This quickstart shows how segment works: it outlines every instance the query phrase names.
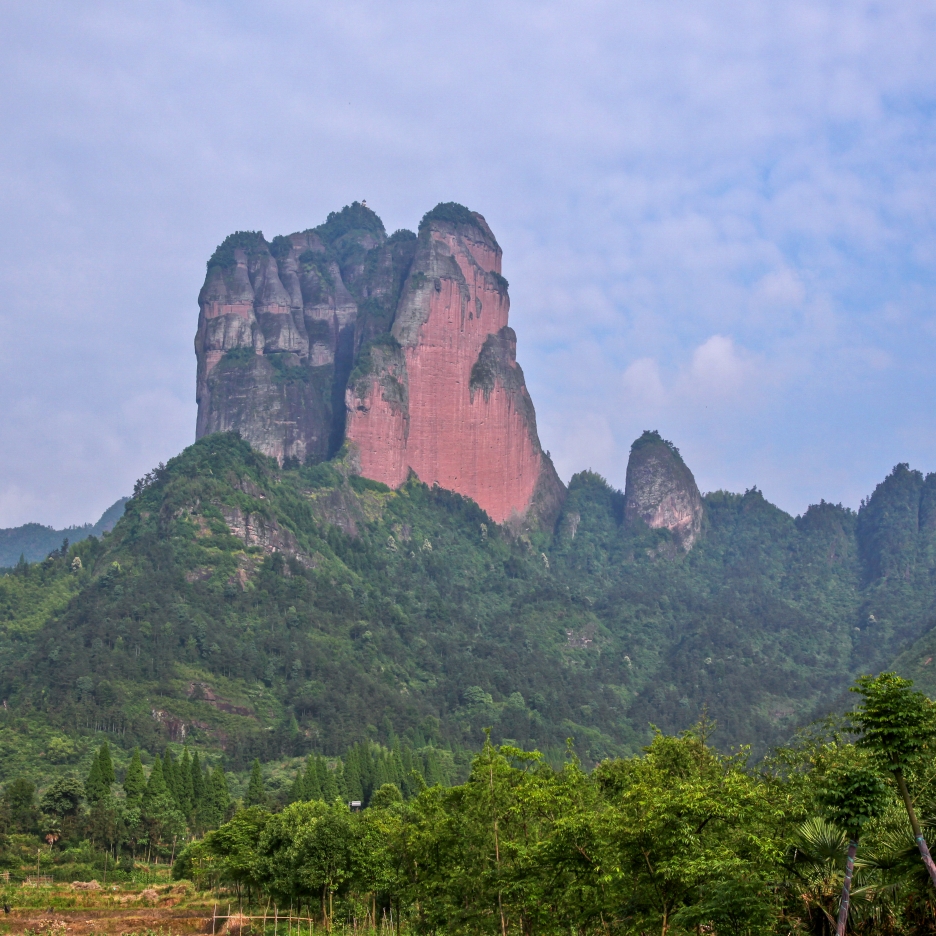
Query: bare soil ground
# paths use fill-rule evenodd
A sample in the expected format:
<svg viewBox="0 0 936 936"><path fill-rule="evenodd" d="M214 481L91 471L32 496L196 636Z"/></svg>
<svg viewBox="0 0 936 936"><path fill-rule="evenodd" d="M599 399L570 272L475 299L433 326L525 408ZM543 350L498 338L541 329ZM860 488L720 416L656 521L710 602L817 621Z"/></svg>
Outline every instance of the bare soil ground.
<svg viewBox="0 0 936 936"><path fill-rule="evenodd" d="M0 932L14 936L27 933L55 936L89 936L96 934L115 936L132 933L193 934L211 932L212 922L211 909L205 914L205 908L138 907L68 908L45 910L12 908L10 913L0 915Z"/></svg>

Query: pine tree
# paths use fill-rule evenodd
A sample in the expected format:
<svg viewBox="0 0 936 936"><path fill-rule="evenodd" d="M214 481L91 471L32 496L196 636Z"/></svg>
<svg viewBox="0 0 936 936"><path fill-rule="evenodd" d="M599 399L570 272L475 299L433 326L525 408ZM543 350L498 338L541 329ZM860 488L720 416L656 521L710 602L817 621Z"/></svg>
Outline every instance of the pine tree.
<svg viewBox="0 0 936 936"><path fill-rule="evenodd" d="M185 819L176 804L165 778L163 762L156 756L142 799L142 818L151 842L167 842L185 832Z"/></svg>
<svg viewBox="0 0 936 936"><path fill-rule="evenodd" d="M193 756L190 767L190 781L192 789L192 810L197 822L202 822L204 810L206 806L206 793L205 776L202 770L197 750Z"/></svg>
<svg viewBox="0 0 936 936"><path fill-rule="evenodd" d="M423 773L419 757L409 745L402 749L401 758L402 772L400 784L404 797L408 799L418 794L421 788L421 784L418 778Z"/></svg>
<svg viewBox="0 0 936 936"><path fill-rule="evenodd" d="M178 804L179 798L179 787L177 775L177 768L173 757L170 750L166 750L163 757L163 765L162 763L164 777L168 791L174 801Z"/></svg>
<svg viewBox="0 0 936 936"><path fill-rule="evenodd" d="M101 767L99 757L95 754L89 774L84 785L85 797L89 804L94 804L100 801L109 791L102 777Z"/></svg>
<svg viewBox="0 0 936 936"><path fill-rule="evenodd" d="M328 786L330 781L331 775L326 759L322 756L316 756L315 761L315 771L317 782L317 788L319 797L327 802L331 802L337 794L337 791L332 796L327 795Z"/></svg>
<svg viewBox="0 0 936 936"><path fill-rule="evenodd" d="M250 779L244 801L244 806L265 806L267 799L263 783L260 763L259 759L255 759L252 765Z"/></svg>
<svg viewBox="0 0 936 936"><path fill-rule="evenodd" d="M310 755L307 760L305 775L305 791L307 800L320 800L322 796L321 772L319 766L319 758Z"/></svg>
<svg viewBox="0 0 936 936"><path fill-rule="evenodd" d="M343 773L345 785L346 795L349 800L362 800L364 793L360 758L361 750L356 746L349 749L346 754Z"/></svg>
<svg viewBox="0 0 936 936"><path fill-rule="evenodd" d="M306 802L309 798L307 794L306 772L301 766L297 772L295 779L290 789L289 800L290 803L299 802Z"/></svg>
<svg viewBox="0 0 936 936"><path fill-rule="evenodd" d="M191 763L191 759L186 746L177 767L177 772L180 808L188 818L193 814L194 804Z"/></svg>
<svg viewBox="0 0 936 936"><path fill-rule="evenodd" d="M392 765L390 782L394 783L398 788L403 789L404 769L400 752L399 747L396 747L393 751L391 757L391 765Z"/></svg>
<svg viewBox="0 0 936 936"><path fill-rule="evenodd" d="M328 803L332 803L341 796L341 792L338 782L338 769L340 769L340 761L335 770L328 769L327 765L323 758L322 762L324 766L324 779L322 783L322 795L324 800Z"/></svg>
<svg viewBox="0 0 936 936"><path fill-rule="evenodd" d="M224 771L219 763L212 774L212 787L215 800L222 813L222 820L224 820L230 807L231 803L230 795Z"/></svg>
<svg viewBox="0 0 936 936"><path fill-rule="evenodd" d="M441 782L441 777L439 769L438 757L434 749L430 747L426 751L424 761L424 765L423 775L428 786L433 786Z"/></svg>
<svg viewBox="0 0 936 936"><path fill-rule="evenodd" d="M212 782L213 776L213 771L210 765L206 765L203 772L203 796L204 808L207 816L211 817L208 827L214 827L222 820L216 820L214 807Z"/></svg>
<svg viewBox="0 0 936 936"><path fill-rule="evenodd" d="M111 756L107 742L104 742L101 747L98 753L98 758L102 779L106 786L109 793L111 784L116 783L116 777Z"/></svg>
<svg viewBox="0 0 936 936"><path fill-rule="evenodd" d="M169 791L166 783L161 760L157 754L143 795L144 808L159 797L166 795Z"/></svg>
<svg viewBox="0 0 936 936"><path fill-rule="evenodd" d="M206 828L215 828L225 821L230 805L230 797L223 769L219 764L208 777L202 811L203 823Z"/></svg>
<svg viewBox="0 0 936 936"><path fill-rule="evenodd" d="M390 753L384 748L376 747L374 755L372 781L372 791L377 789L384 784L392 782L391 774L392 770Z"/></svg>
<svg viewBox="0 0 936 936"><path fill-rule="evenodd" d="M139 748L135 748L132 757L131 762L123 782L123 788L127 798L128 804L133 803L139 805L146 787L147 783L143 770L140 755Z"/></svg>

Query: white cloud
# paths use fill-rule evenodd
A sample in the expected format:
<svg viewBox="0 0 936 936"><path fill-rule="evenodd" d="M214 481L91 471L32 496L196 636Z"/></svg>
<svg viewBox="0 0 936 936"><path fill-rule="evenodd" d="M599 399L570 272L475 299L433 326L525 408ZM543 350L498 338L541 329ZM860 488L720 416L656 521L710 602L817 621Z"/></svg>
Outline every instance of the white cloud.
<svg viewBox="0 0 936 936"><path fill-rule="evenodd" d="M649 412L666 405L668 395L662 381L658 364L653 358L641 358L629 365L622 375L621 380L624 392L623 397L625 406Z"/></svg>
<svg viewBox="0 0 936 936"><path fill-rule="evenodd" d="M803 282L791 269L785 267L770 272L760 279L755 285L754 292L756 299L770 307L796 307L801 305L806 294Z"/></svg>
<svg viewBox="0 0 936 936"><path fill-rule="evenodd" d="M740 392L746 390L746 379L751 373L751 367L738 350L729 336L713 335L694 350L688 374L688 384L686 389L694 396L718 399L731 398L734 402Z"/></svg>

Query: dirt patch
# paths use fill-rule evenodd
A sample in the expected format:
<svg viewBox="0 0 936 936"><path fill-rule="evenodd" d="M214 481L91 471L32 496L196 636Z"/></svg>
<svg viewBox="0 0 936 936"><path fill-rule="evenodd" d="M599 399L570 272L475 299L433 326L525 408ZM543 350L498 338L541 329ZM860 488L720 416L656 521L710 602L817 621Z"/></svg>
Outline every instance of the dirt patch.
<svg viewBox="0 0 936 936"><path fill-rule="evenodd" d="M248 916L241 914L235 914L227 918L221 932L227 936L249 936L251 929L251 921Z"/></svg>
<svg viewBox="0 0 936 936"><path fill-rule="evenodd" d="M187 934L210 933L212 921L210 910L206 917L204 909L128 908L115 907L98 910L80 909L56 911L53 915L46 911L13 910L10 914L0 917L0 927L8 934L23 934L28 930L41 936L90 936L95 933L110 936L160 930L165 934Z"/></svg>

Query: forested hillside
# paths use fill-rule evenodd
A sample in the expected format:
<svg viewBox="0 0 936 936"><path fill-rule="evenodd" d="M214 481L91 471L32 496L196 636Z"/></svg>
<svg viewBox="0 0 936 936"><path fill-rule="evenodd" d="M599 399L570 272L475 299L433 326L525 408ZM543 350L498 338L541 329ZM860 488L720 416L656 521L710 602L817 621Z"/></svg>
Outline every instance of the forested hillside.
<svg viewBox="0 0 936 936"><path fill-rule="evenodd" d="M397 491L345 472L342 461L284 470L231 434L206 437L141 481L117 528L102 539L91 538L0 578L3 777L85 765L94 739L108 736L118 749L158 751L175 742L222 753L230 768L314 752L334 757L360 741L435 753L442 776L462 777L488 726L495 741L508 740L558 759L569 736L586 763L635 750L648 739L651 723L667 731L682 730L706 712L719 723L715 742L724 748L749 742L761 751L816 715L842 703L842 692L855 673L885 666L930 630L933 611L932 480L899 465L857 514L823 502L795 519L769 504L758 491L708 494L701 538L686 556L667 532L622 526L622 496L591 472L575 476L554 535L509 536L468 500L413 480Z"/></svg>

